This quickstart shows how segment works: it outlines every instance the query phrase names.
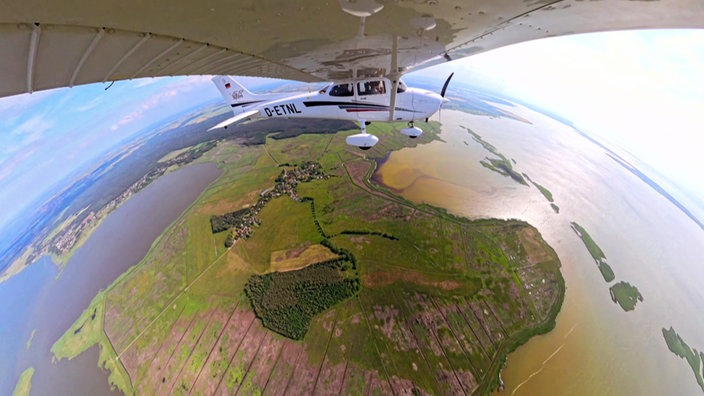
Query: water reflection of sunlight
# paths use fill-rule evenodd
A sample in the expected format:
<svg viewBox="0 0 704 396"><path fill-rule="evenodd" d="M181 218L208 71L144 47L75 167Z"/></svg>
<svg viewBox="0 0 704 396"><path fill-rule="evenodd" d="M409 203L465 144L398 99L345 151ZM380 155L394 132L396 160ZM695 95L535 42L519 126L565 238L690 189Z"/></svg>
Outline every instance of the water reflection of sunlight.
<svg viewBox="0 0 704 396"><path fill-rule="evenodd" d="M660 327L680 326L694 345L702 345L695 335L703 320L690 315L697 307L698 284L691 274L701 272L695 264L702 253L701 232L675 207L651 188L605 156L603 150L561 123L519 106L511 109L534 124L528 124L508 119L497 119L449 110L443 113L441 141L393 153L377 172L384 176L413 169L414 181L400 192L405 198L446 208L451 212L472 218L483 217L520 218L536 226L562 260L568 293L553 332L532 339L510 355L502 376L507 390L524 394L539 394L548 389L555 394L601 394L615 388L623 394L687 393L697 383L691 377L691 370L670 353L662 339ZM570 231L570 221L581 221L602 247L621 279L637 285L647 301L633 313L626 313L612 302L602 277L580 239ZM479 161L491 154L469 136L464 127L472 129L513 162L517 172L525 173L551 191L561 210L557 215L534 186L524 186L481 166Z"/></svg>

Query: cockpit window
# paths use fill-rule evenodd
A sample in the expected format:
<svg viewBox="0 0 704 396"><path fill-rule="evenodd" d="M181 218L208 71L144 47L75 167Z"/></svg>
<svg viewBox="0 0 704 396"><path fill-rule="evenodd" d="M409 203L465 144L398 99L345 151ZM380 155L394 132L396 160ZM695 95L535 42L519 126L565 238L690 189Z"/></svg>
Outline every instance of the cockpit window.
<svg viewBox="0 0 704 396"><path fill-rule="evenodd" d="M354 95L353 84L351 83L345 83L341 84L335 85L331 88L330 92L330 96L347 97L352 96Z"/></svg>
<svg viewBox="0 0 704 396"><path fill-rule="evenodd" d="M358 96L374 95L385 94L386 92L385 85L383 81L367 81L363 82L358 82Z"/></svg>
<svg viewBox="0 0 704 396"><path fill-rule="evenodd" d="M405 83L403 81L399 81L397 91L397 93L401 93L406 91L407 87Z"/></svg>

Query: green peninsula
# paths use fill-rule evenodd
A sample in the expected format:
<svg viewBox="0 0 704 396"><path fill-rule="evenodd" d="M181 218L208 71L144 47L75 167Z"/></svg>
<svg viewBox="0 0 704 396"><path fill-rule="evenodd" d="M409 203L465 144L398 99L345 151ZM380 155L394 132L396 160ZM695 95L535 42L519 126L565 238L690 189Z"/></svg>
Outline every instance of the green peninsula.
<svg viewBox="0 0 704 396"><path fill-rule="evenodd" d="M344 144L345 137L357 131L334 131L273 139L263 130L262 144L244 145L237 141L221 142L197 161L216 162L224 172L155 243L145 258L98 295L54 347L55 356L70 358L96 344L100 344L100 365L111 370L110 382L126 394L300 393L391 394L488 394L499 385L499 373L507 354L532 337L552 330L566 290L558 257L536 229L523 221L486 219L473 221L454 216L439 208L410 202L370 180L378 163L389 151L437 140L439 126L431 122L422 136L412 141L397 132L402 124L372 124L368 128L384 142L363 153ZM287 187L276 196L268 194L295 170L308 167L318 163L323 176Z"/></svg>

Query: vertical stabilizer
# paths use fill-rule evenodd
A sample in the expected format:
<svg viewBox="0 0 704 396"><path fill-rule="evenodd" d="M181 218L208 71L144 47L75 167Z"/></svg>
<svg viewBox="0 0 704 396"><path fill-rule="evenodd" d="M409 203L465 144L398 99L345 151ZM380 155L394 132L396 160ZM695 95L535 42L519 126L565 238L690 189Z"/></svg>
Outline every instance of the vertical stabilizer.
<svg viewBox="0 0 704 396"><path fill-rule="evenodd" d="M226 76L217 76L212 78L212 80L226 101L233 109L236 114L241 113L245 107L261 102L262 102L262 99L253 94L240 84L231 78Z"/></svg>

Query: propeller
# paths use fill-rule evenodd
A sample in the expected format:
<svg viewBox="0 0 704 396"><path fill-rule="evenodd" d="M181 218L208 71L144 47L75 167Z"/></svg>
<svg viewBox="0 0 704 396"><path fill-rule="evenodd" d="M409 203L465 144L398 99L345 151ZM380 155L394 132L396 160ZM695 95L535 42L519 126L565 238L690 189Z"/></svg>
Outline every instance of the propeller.
<svg viewBox="0 0 704 396"><path fill-rule="evenodd" d="M444 98L449 84L454 74L454 73L455 72L451 73L445 82L442 88L440 95Z"/></svg>
<svg viewBox="0 0 704 396"><path fill-rule="evenodd" d="M449 84L451 80L454 75L454 72L449 75L449 76L446 80L441 90L440 94L443 99L445 98L445 95ZM438 118L441 119L441 111L442 103L440 107L438 110ZM428 119L426 119L426 122L428 122Z"/></svg>

